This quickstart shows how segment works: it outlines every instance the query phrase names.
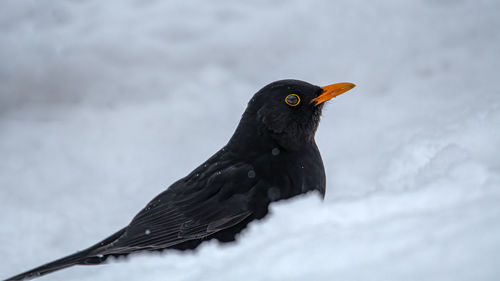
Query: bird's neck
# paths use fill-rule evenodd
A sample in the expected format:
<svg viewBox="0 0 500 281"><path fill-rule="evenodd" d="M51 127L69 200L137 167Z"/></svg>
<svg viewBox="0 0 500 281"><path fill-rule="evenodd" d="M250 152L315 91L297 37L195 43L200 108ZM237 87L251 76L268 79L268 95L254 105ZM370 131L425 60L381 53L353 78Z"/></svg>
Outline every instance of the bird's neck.
<svg viewBox="0 0 500 281"><path fill-rule="evenodd" d="M277 134L266 128L264 124L257 122L251 112L245 112L240 122L233 135L227 144L227 148L235 152L246 152L251 151L257 154L270 151L275 148L279 148L288 151L298 151L303 149L312 145L315 146L314 141L314 135L306 138L296 135L292 135L284 133Z"/></svg>
<svg viewBox="0 0 500 281"><path fill-rule="evenodd" d="M256 153L263 151L271 150L273 146L277 145L274 139L268 134L260 128L256 122L252 122L244 116L240 122L237 128L228 143L227 146L229 149L235 152L248 152L252 151Z"/></svg>

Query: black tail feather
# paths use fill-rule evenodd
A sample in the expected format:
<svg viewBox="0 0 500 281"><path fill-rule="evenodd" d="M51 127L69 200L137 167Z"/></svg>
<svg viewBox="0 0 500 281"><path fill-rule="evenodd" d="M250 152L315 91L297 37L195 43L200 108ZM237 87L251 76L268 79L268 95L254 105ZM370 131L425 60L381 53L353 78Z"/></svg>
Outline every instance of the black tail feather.
<svg viewBox="0 0 500 281"><path fill-rule="evenodd" d="M122 229L114 234L95 245L86 249L73 254L51 262L35 268L7 279L4 281L17 281L33 279L34 278L75 265L84 265L99 264L103 262L107 259L107 255L101 256L99 254L99 249L103 248L114 241L122 235L125 230L126 229Z"/></svg>
<svg viewBox="0 0 500 281"><path fill-rule="evenodd" d="M86 258L88 253L85 251L81 251L83 252L78 252L74 254L54 261L38 267L5 280L5 281L9 281L28 280L34 278L56 271L78 264L80 264L82 260Z"/></svg>

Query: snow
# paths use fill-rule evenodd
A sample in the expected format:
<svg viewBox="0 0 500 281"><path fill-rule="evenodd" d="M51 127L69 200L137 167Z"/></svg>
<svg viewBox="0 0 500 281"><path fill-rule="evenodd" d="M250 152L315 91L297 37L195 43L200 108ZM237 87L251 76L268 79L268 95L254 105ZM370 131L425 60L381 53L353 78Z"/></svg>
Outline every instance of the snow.
<svg viewBox="0 0 500 281"><path fill-rule="evenodd" d="M257 1L241 3L234 1L70 1L49 3L23 0L4 0L0 5L0 204L1 279L91 245L125 225L150 199L212 155L228 141L251 95L270 81L291 77L322 85L344 81L356 83L357 87L327 104L316 138L324 160L327 174L327 195L323 203L314 194L272 205L272 214L263 221L251 224L235 244L206 243L195 252L139 255L102 266L73 267L39 279L48 280L498 280L500 253L500 90L496 83L500 65L499 1L448 0L382 1Z"/></svg>

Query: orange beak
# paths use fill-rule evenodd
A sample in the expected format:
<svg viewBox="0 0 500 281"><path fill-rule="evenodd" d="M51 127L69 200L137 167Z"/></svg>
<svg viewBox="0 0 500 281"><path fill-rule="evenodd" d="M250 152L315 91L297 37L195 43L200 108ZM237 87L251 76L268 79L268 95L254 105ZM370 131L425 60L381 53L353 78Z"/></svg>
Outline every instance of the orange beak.
<svg viewBox="0 0 500 281"><path fill-rule="evenodd" d="M315 103L316 106L337 96L341 94L350 90L355 87L355 85L351 83L343 82L345 83L338 83L322 87L320 88L323 90L322 94L315 98L311 100L311 103Z"/></svg>

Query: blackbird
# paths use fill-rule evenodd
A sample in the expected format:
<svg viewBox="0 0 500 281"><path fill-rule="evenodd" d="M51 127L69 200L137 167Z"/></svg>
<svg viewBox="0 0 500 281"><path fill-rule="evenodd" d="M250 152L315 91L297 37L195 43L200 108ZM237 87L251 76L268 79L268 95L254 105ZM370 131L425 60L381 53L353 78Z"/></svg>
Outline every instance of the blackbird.
<svg viewBox="0 0 500 281"><path fill-rule="evenodd" d="M323 198L325 194L325 172L321 156L314 139L324 102L353 88L356 85L349 83L339 83L321 87L297 80L281 80L266 85L252 97L232 137L225 146L184 178L179 180L157 196L133 218L129 225L91 247L17 275L6 280L24 280L33 278L75 265L90 265L102 263L110 256L121 256L140 251L151 251L169 249L186 250L195 248L205 240L216 239L221 242L234 241L236 235L252 221L261 219L267 214L270 203L288 198L311 191L318 191Z"/></svg>

